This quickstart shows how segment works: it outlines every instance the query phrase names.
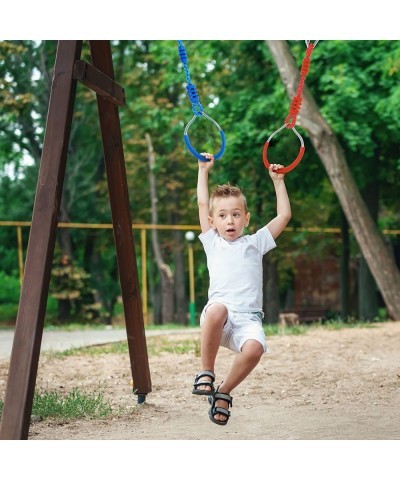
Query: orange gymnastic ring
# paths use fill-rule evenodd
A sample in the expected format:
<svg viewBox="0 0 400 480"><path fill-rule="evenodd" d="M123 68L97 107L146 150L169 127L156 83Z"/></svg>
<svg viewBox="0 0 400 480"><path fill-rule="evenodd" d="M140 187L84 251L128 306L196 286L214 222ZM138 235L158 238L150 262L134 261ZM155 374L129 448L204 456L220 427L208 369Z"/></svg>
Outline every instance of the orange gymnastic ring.
<svg viewBox="0 0 400 480"><path fill-rule="evenodd" d="M303 156L305 151L304 142L301 136L294 127L290 129L296 134L296 136L299 138L301 146L297 157L291 164L286 167L274 171L277 173L287 173L294 169L298 165L301 160ZM286 127L286 123L284 125L272 134L265 143L263 149L263 161L266 168L269 169L270 165L267 156L267 152L269 144L272 138L284 128Z"/></svg>

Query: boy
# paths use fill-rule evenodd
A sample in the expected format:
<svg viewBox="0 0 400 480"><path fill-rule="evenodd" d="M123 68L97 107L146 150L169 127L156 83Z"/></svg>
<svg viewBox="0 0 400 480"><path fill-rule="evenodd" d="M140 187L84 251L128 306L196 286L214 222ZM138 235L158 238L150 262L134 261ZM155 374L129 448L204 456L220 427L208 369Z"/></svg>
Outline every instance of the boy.
<svg viewBox="0 0 400 480"><path fill-rule="evenodd" d="M284 230L291 217L291 208L284 181L284 175L274 172L283 166L275 164L270 166L269 173L274 185L277 201L277 215L268 224L253 235L243 235L244 228L248 226L250 218L245 198L240 189L229 184L217 187L210 199L208 189L208 174L214 163L213 154L203 153L209 162L199 162L197 192L201 233L199 237L206 252L208 269L210 275L209 298L201 316L201 355L202 371L196 375L192 394L208 395L211 406L209 413L210 420L219 425L226 425L229 419L232 405L231 391L243 381L256 366L267 349L262 323L262 256L276 246L274 239ZM223 346L238 353L226 377L215 391L213 384L215 380L214 368L219 346Z"/></svg>

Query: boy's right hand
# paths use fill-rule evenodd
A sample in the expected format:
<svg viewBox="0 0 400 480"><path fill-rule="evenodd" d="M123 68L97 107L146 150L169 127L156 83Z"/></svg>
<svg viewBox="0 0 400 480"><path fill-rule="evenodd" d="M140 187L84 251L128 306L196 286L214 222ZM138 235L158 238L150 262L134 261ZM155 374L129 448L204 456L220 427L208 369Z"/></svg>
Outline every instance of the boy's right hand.
<svg viewBox="0 0 400 480"><path fill-rule="evenodd" d="M214 164L214 155L209 153L203 152L200 154L205 157L209 161L198 161L199 167L199 169L209 170Z"/></svg>

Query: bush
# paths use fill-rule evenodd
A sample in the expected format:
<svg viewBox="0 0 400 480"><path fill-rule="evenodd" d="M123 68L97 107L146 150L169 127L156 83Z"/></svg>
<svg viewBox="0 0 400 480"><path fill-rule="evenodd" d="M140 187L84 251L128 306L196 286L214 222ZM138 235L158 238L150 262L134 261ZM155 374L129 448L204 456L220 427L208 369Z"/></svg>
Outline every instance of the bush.
<svg viewBox="0 0 400 480"><path fill-rule="evenodd" d="M9 276L2 272L0 272L0 286L1 284L0 293L0 304L17 304L18 306L20 294L20 283L18 278L13 277Z"/></svg>

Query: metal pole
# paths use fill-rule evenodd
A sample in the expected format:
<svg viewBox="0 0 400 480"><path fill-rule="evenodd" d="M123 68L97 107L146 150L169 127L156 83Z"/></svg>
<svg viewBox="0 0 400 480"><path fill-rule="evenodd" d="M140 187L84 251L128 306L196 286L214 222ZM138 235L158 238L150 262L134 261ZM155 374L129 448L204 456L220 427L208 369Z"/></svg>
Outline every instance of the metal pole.
<svg viewBox="0 0 400 480"><path fill-rule="evenodd" d="M142 268L142 308L144 320L144 324L147 325L148 323L147 296L147 264L146 241L146 230L141 228L141 246Z"/></svg>
<svg viewBox="0 0 400 480"><path fill-rule="evenodd" d="M189 325L194 327L195 323L196 312L195 303L195 298L194 275L194 264L193 245L192 243L195 237L194 232L190 231L185 233L185 237L188 242L188 254L189 276L189 295L190 293L189 300Z"/></svg>
<svg viewBox="0 0 400 480"><path fill-rule="evenodd" d="M18 252L19 271L20 283L21 288L22 286L24 271L23 252L22 239L22 235L21 226L18 226L17 229Z"/></svg>
<svg viewBox="0 0 400 480"><path fill-rule="evenodd" d="M189 248L188 252L189 256L189 266L190 288L190 294L189 313L190 313L189 320L189 324L192 326L196 325L195 324L195 315L196 313L195 308L195 304L194 281L194 264L193 251L193 247L192 243L189 243Z"/></svg>

